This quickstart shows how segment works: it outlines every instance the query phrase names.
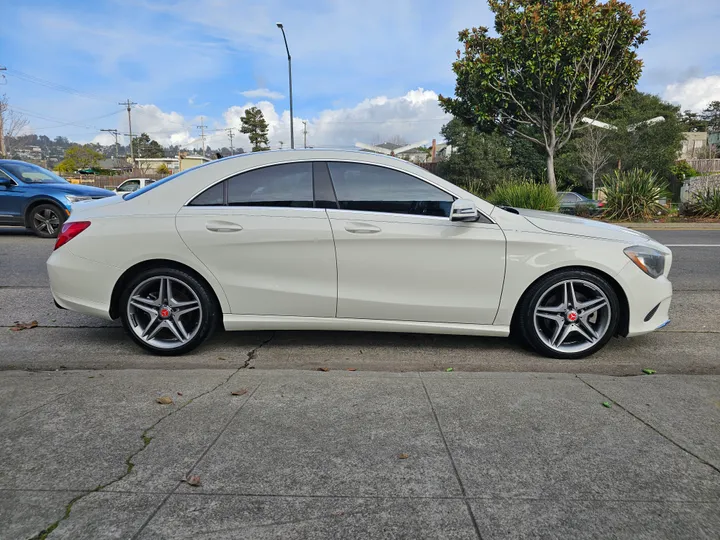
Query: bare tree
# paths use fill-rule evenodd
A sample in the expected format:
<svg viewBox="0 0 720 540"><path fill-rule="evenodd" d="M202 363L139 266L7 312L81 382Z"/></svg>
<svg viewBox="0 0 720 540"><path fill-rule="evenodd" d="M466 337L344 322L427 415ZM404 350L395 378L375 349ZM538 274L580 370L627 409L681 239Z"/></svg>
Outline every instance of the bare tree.
<svg viewBox="0 0 720 540"><path fill-rule="evenodd" d="M0 99L0 156L5 156L11 154L11 145L15 137L19 136L22 131L29 123L28 118L14 110L10 109L7 96L3 95Z"/></svg>
<svg viewBox="0 0 720 540"><path fill-rule="evenodd" d="M608 136L608 130L592 126L587 128L584 134L578 141L578 150L580 161L580 166L590 179L592 187L593 199L596 195L596 181L602 170L608 163L611 157L606 148L605 141Z"/></svg>
<svg viewBox="0 0 720 540"><path fill-rule="evenodd" d="M396 134L391 137L387 142L400 146L404 146L408 144L406 139L405 138L401 136Z"/></svg>

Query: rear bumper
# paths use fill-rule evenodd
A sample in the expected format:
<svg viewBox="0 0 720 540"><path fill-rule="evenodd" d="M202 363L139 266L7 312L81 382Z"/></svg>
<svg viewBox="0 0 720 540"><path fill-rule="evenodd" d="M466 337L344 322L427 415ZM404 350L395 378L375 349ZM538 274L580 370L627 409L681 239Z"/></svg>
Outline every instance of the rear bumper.
<svg viewBox="0 0 720 540"><path fill-rule="evenodd" d="M630 261L617 277L627 295L629 307L629 320L627 337L632 337L649 333L666 325L669 321L669 312L672 296L672 283L664 276L654 279L645 274Z"/></svg>
<svg viewBox="0 0 720 540"><path fill-rule="evenodd" d="M67 245L53 252L47 262L47 267L52 294L56 305L64 309L112 320L109 312L112 290L122 273L121 269L76 256L69 250Z"/></svg>

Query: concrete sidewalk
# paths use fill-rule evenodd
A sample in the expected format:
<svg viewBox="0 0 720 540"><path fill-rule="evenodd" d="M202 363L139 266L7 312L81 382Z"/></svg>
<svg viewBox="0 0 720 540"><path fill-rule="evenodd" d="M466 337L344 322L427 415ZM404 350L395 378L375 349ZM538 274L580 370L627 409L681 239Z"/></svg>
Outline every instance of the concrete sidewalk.
<svg viewBox="0 0 720 540"><path fill-rule="evenodd" d="M233 370L141 370L28 372L0 372L0 536L3 540L37 538L67 539L290 538L542 538L715 539L720 537L720 376L648 376L617 378L598 375L574 375L438 372L393 374L385 373L248 370L247 365ZM171 396L174 404L157 404L160 396ZM183 481L199 475L199 487Z"/></svg>

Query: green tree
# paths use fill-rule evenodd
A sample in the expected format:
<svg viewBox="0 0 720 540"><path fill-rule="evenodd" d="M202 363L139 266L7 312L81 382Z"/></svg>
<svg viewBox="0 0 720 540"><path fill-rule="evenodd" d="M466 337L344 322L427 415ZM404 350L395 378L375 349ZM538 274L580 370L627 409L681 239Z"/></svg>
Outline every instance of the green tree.
<svg viewBox="0 0 720 540"><path fill-rule="evenodd" d="M135 138L132 142L135 157L152 158L159 158L164 157L164 148L156 141L151 139L147 133L142 133L139 137Z"/></svg>
<svg viewBox="0 0 720 540"><path fill-rule="evenodd" d="M680 120L686 132L705 132L707 129L707 121L699 114L694 112L687 110L682 113Z"/></svg>
<svg viewBox="0 0 720 540"><path fill-rule="evenodd" d="M64 159L60 162L56 168L60 173L72 173L78 170L90 168L97 168L100 160L103 159L103 155L95 150L89 145L73 145L65 150Z"/></svg>
<svg viewBox="0 0 720 540"><path fill-rule="evenodd" d="M245 111L244 115L241 119L242 126L240 132L247 134L252 145L252 152L269 150L268 125L261 110L256 107L251 107Z"/></svg>
<svg viewBox="0 0 720 540"><path fill-rule="evenodd" d="M701 114L701 118L707 123L707 130L714 133L716 132L720 132L720 101L712 101L708 106Z"/></svg>
<svg viewBox="0 0 720 540"><path fill-rule="evenodd" d="M439 173L443 178L460 186L468 186L472 185L484 192L489 192L493 186L506 176L506 171L511 165L509 140L500 134L487 134L479 132L475 127L467 125L457 119L453 119L443 127L441 132L446 140L452 147L453 151L449 158L439 164Z"/></svg>
<svg viewBox="0 0 720 540"><path fill-rule="evenodd" d="M498 129L530 141L542 148L546 154L548 182L555 189L554 156L569 140L585 114L591 110L613 103L624 92L635 87L642 70L642 61L637 58L637 48L647 40L644 11L635 16L629 4L615 0L600 3L595 0L488 0L495 15L495 30L499 37L491 37L489 29L484 27L462 30L458 37L464 48L452 66L457 78L454 98L439 97L441 104L446 111L486 130Z"/></svg>
<svg viewBox="0 0 720 540"><path fill-rule="evenodd" d="M670 179L672 174L671 169L675 163L682 148L684 126L680 119L679 107L666 102L657 96L637 91L628 92L621 100L600 112L599 119L617 128L610 131L606 142L616 167L626 170L637 168L653 172L665 179ZM663 117L665 121L648 125L643 122L657 117Z"/></svg>

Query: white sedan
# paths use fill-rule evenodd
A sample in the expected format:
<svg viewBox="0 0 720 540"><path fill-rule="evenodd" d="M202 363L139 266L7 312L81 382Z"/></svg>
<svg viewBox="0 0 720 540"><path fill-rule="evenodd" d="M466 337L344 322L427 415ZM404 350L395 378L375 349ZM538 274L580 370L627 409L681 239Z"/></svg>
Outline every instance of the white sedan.
<svg viewBox="0 0 720 540"><path fill-rule="evenodd" d="M558 214L496 207L406 161L369 153L329 150L295 150L253 153L222 159L174 175L132 193L79 205L65 224L47 264L54 298L60 307L109 319L120 318L131 339L151 352L165 355L186 353L201 344L221 323L226 330L348 330L508 336L512 332L543 355L559 358L580 358L596 352L613 337L646 334L667 324L672 288L667 278L671 263L670 250L641 233L616 226Z"/></svg>

